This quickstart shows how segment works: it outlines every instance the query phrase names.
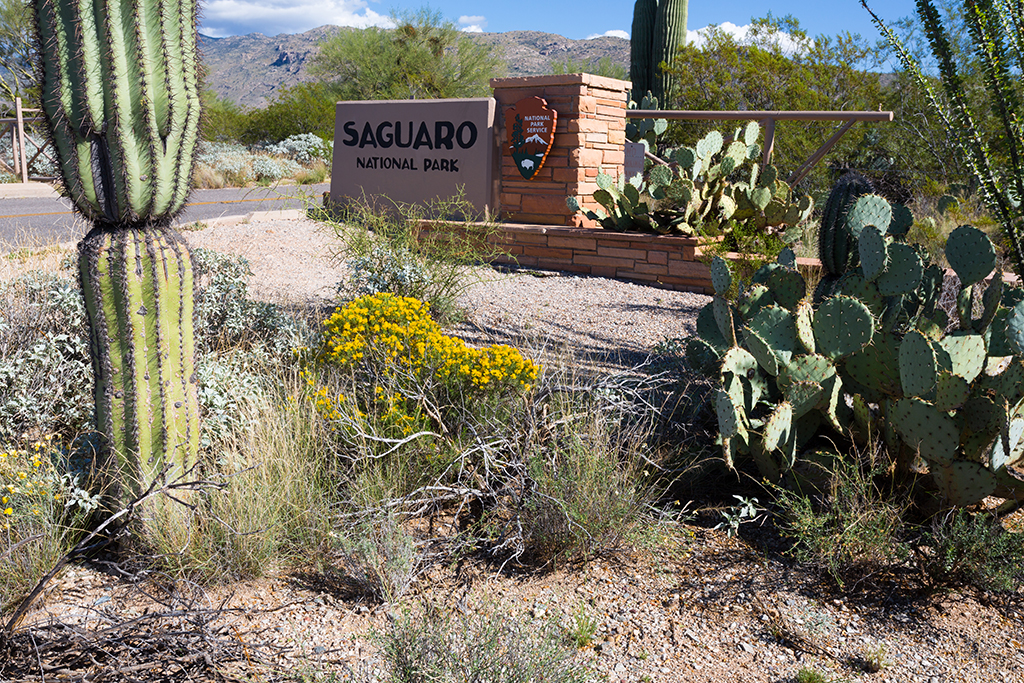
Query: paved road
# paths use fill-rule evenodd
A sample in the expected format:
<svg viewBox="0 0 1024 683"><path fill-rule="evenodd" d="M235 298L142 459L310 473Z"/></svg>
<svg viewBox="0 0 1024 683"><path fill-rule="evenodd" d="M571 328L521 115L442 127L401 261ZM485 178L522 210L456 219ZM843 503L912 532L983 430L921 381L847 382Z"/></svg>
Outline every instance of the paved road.
<svg viewBox="0 0 1024 683"><path fill-rule="evenodd" d="M89 226L72 212L69 200L55 197L31 197L27 198L0 198L0 248L37 245L65 241L76 241L85 234ZM220 190L195 190L186 209L177 220L181 224L224 216L247 214L251 212L303 208L311 203L319 206L323 192L329 189L328 183L301 187L293 186L218 189Z"/></svg>

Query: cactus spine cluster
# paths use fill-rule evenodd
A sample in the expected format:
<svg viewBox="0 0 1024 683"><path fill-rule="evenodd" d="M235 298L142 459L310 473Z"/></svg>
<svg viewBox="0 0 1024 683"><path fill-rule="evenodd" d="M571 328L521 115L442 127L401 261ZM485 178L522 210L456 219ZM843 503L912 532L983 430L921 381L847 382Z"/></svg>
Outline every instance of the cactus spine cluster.
<svg viewBox="0 0 1024 683"><path fill-rule="evenodd" d="M636 0L631 35L631 65L630 74L634 96L637 101L650 91L657 101L664 102L665 95L670 91L671 76L661 68L662 63L670 64L679 46L685 43L688 6L688 0Z"/></svg>
<svg viewBox="0 0 1024 683"><path fill-rule="evenodd" d="M698 317L698 335L687 343L691 362L718 377L716 404L724 456L730 464L741 454L751 454L764 477L779 483L820 485L829 467L843 457L835 445L880 435L898 473L928 472L936 496L946 505L965 507L992 495L1016 502L1024 500L1024 483L1007 469L1024 461L1024 289L1005 289L999 277L981 289L996 265L995 249L984 233L970 226L961 226L947 239L946 256L959 281L956 329L947 333L948 315L937 305L945 274L921 249L905 242L909 212L869 193L851 204L846 214L857 265L845 271L816 308L809 302L803 277L793 269L792 252L760 270L736 299L727 297L733 286L725 261L716 261L711 268L716 297ZM981 315L972 309L977 294L981 294Z"/></svg>
<svg viewBox="0 0 1024 683"><path fill-rule="evenodd" d="M116 480L111 494L117 496L147 488L156 474L170 467L172 477L183 472L196 461L199 431L192 323L193 285L191 262L183 240L168 228L171 220L184 206L190 189L200 118L195 0L122 0L115 2L80 0L36 0L34 4L43 106L66 193L93 228L79 245L80 276L89 314L98 427L104 434Z"/></svg>

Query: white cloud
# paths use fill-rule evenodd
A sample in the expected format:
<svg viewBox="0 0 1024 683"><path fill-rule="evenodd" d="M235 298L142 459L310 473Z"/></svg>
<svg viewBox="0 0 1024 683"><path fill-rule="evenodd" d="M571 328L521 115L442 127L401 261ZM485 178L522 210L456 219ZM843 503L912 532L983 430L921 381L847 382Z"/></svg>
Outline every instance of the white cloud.
<svg viewBox="0 0 1024 683"><path fill-rule="evenodd" d="M724 22L716 27L721 31L732 36L738 43L742 44L752 42L751 25L738 26L730 22ZM807 45L792 38L789 34L782 32L775 32L774 38L784 54L792 54L806 49ZM687 29L687 44L699 47L707 41L707 35L713 27L708 26L695 31ZM765 37L761 36L759 44L766 42Z"/></svg>
<svg viewBox="0 0 1024 683"><path fill-rule="evenodd" d="M458 23L462 31L467 32L483 32L487 25L487 19L483 16L478 15L470 16L464 15L459 17Z"/></svg>
<svg viewBox="0 0 1024 683"><path fill-rule="evenodd" d="M617 37L629 40L631 35L627 32L622 30L610 30L603 33L598 34L594 34L587 36L587 39L591 39L608 36L609 37Z"/></svg>
<svg viewBox="0 0 1024 683"><path fill-rule="evenodd" d="M200 32L211 37L248 34L254 32L272 35L301 32L327 24L365 28L369 26L389 26L394 25L389 16L380 14L368 8L364 0L211 0L203 5Z"/></svg>

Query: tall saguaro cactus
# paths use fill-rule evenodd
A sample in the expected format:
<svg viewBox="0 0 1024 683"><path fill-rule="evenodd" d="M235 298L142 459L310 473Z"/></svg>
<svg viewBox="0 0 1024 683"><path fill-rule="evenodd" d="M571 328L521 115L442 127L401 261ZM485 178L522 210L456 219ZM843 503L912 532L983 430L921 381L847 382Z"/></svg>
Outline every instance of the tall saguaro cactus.
<svg viewBox="0 0 1024 683"><path fill-rule="evenodd" d="M652 54L654 42L654 33L658 7L658 0L636 0L631 31L631 58L630 75L632 84L633 98L639 103L644 95L652 89Z"/></svg>
<svg viewBox="0 0 1024 683"><path fill-rule="evenodd" d="M671 75L662 70L661 65L671 63L678 48L686 41L688 0L636 0L631 35L631 76L634 98L638 103L649 90L659 102L664 102L666 93L671 90Z"/></svg>
<svg viewBox="0 0 1024 683"><path fill-rule="evenodd" d="M79 245L79 273L89 315L98 427L106 438L108 454L118 476L111 494L118 497L147 488L157 474L169 467L171 476L185 472L197 458L199 430L193 335L193 282L190 255L183 241L168 225L183 208L190 189L200 118L195 0L34 0L43 108L57 155L65 191L93 228Z"/></svg>

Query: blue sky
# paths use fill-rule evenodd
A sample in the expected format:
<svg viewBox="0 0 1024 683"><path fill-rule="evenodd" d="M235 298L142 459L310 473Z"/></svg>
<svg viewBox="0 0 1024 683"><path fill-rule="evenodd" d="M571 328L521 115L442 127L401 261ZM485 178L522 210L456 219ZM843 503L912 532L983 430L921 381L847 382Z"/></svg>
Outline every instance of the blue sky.
<svg viewBox="0 0 1024 683"><path fill-rule="evenodd" d="M536 30L555 33L574 39L583 39L612 32L628 38L634 4L632 0L503 0L499 3L468 0L433 0L428 6L467 29L500 32L515 30ZM272 36L282 33L297 33L325 24L357 26L384 25L393 10L414 10L428 3L414 1L397 3L392 0L205 0L200 32L213 36L239 35L254 32ZM722 0L718 2L690 2L688 28L692 31L710 24L744 26L753 17L763 17L769 11L778 16L793 14L811 35L831 35L848 30L875 39L878 35L858 0L791 0L775 4L746 0ZM868 0L872 7L885 21L913 15L914 0Z"/></svg>

